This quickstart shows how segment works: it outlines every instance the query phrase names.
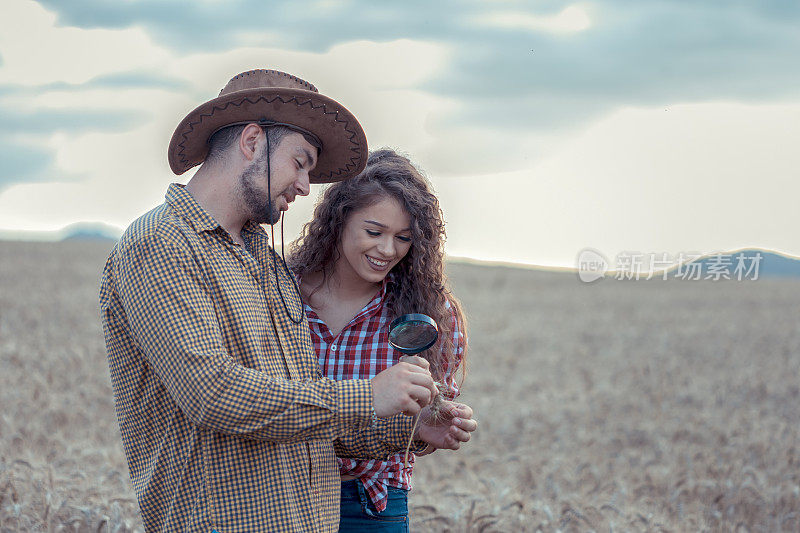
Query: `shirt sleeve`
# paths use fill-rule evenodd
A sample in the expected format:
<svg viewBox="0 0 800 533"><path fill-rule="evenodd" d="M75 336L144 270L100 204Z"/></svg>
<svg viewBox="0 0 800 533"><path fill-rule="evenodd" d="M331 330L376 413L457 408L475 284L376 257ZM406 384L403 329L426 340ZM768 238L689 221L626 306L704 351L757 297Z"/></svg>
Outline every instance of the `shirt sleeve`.
<svg viewBox="0 0 800 533"><path fill-rule="evenodd" d="M460 394L459 385L455 377L462 363L466 344L466 338L463 330L463 326L457 316L453 307L447 299L446 306L451 311L452 327L452 338L454 358L451 362L444 365L444 376L443 381L446 388L441 391L445 399L452 401ZM444 354L443 361L450 361L446 354Z"/></svg>
<svg viewBox="0 0 800 533"><path fill-rule="evenodd" d="M358 432L341 437L334 442L334 448L338 457L349 457L361 459L371 459L386 460L391 456L406 449L414 422L414 417L398 414L388 418L379 418L376 427L365 428ZM427 447L427 442L420 440L414 440L411 445L410 451L415 453L420 452Z"/></svg>
<svg viewBox="0 0 800 533"><path fill-rule="evenodd" d="M156 234L142 238L121 250L117 263L117 289L133 338L177 406L193 423L211 430L256 439L280 442L298 441L312 438L331 440L371 425L372 392L370 380L335 381L327 379L301 381L276 378L236 363L227 353L213 303L200 267L188 251Z"/></svg>

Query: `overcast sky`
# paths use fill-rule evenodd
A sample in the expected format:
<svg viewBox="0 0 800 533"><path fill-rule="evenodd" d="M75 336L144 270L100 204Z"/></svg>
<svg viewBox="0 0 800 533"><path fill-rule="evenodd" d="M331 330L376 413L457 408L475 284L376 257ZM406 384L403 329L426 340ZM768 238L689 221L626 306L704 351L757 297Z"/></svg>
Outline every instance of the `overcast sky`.
<svg viewBox="0 0 800 533"><path fill-rule="evenodd" d="M800 1L684 0L396 2L339 1L293 2L270 9L263 0L242 1L86 0L55 1L3 0L0 6L0 230L53 230L78 221L100 221L122 227L161 201L170 181L186 182L192 173L175 178L167 165L166 150L172 131L187 112L217 94L231 76L252 68L279 68L305 79L349 108L361 121L371 147L391 146L407 153L428 173L445 209L450 255L550 265L572 265L580 249L590 246L612 257L625 250L646 253L712 252L756 245L800 256L800 148ZM298 200L287 215L287 240L291 240L310 213L320 189L315 185L309 198Z"/></svg>

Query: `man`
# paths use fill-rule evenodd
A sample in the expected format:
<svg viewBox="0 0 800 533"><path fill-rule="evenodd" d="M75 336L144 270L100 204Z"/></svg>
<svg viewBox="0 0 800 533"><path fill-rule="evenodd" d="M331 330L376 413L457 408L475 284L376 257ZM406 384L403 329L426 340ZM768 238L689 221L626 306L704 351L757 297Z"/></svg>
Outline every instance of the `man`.
<svg viewBox="0 0 800 533"><path fill-rule="evenodd" d="M186 186L170 185L164 203L132 223L112 252L103 273L100 300L116 409L132 480L147 531L333 531L338 523L339 479L332 442L336 439L354 455L380 458L406 446L412 419L398 414L418 414L436 391L425 361L416 358L388 369L371 380L332 381L320 378L303 308L292 277L272 248L260 223L275 223L297 195L309 194L309 184L351 178L363 169L367 153L365 134L352 113L303 80L279 71L253 70L233 77L218 97L196 108L179 124L169 145L169 163L176 174L201 165ZM423 418L415 449L427 446L457 448L475 428L470 409L452 410L453 422L437 426Z"/></svg>

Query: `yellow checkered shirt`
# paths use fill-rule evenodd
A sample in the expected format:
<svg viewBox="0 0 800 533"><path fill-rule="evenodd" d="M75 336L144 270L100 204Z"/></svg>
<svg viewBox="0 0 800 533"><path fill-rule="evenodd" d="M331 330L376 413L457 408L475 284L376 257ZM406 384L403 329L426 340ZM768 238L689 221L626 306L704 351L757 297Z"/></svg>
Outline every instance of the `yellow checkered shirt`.
<svg viewBox="0 0 800 533"><path fill-rule="evenodd" d="M101 279L100 304L117 415L132 481L147 531L218 531L222 533L270 531L336 531L339 518L340 480L334 449L345 456L384 458L405 446L412 419L400 415L371 424L372 384L367 380L332 381L321 377L302 305L283 266L276 266L285 301L294 316L303 316L303 322L295 325L286 314L274 279L273 261L278 260L262 227L250 221L242 230L247 249L235 244L228 233L180 185L172 184L163 204L133 222L110 254Z"/></svg>

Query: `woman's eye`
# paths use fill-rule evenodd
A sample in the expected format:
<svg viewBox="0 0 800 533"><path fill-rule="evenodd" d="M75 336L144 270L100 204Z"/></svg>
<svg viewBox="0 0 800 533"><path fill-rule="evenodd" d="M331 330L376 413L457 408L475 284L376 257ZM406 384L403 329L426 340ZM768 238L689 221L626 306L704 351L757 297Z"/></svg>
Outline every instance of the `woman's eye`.
<svg viewBox="0 0 800 533"><path fill-rule="evenodd" d="M397 238L404 242L410 242L411 240L411 238L410 237L402 236L397 236Z"/></svg>
<svg viewBox="0 0 800 533"><path fill-rule="evenodd" d="M381 233L376 231L370 230L366 230L367 234L371 236L379 236L380 234Z"/></svg>
<svg viewBox="0 0 800 533"><path fill-rule="evenodd" d="M300 160L295 160L295 162L297 165L298 169L302 169L302 164L298 161Z"/></svg>

